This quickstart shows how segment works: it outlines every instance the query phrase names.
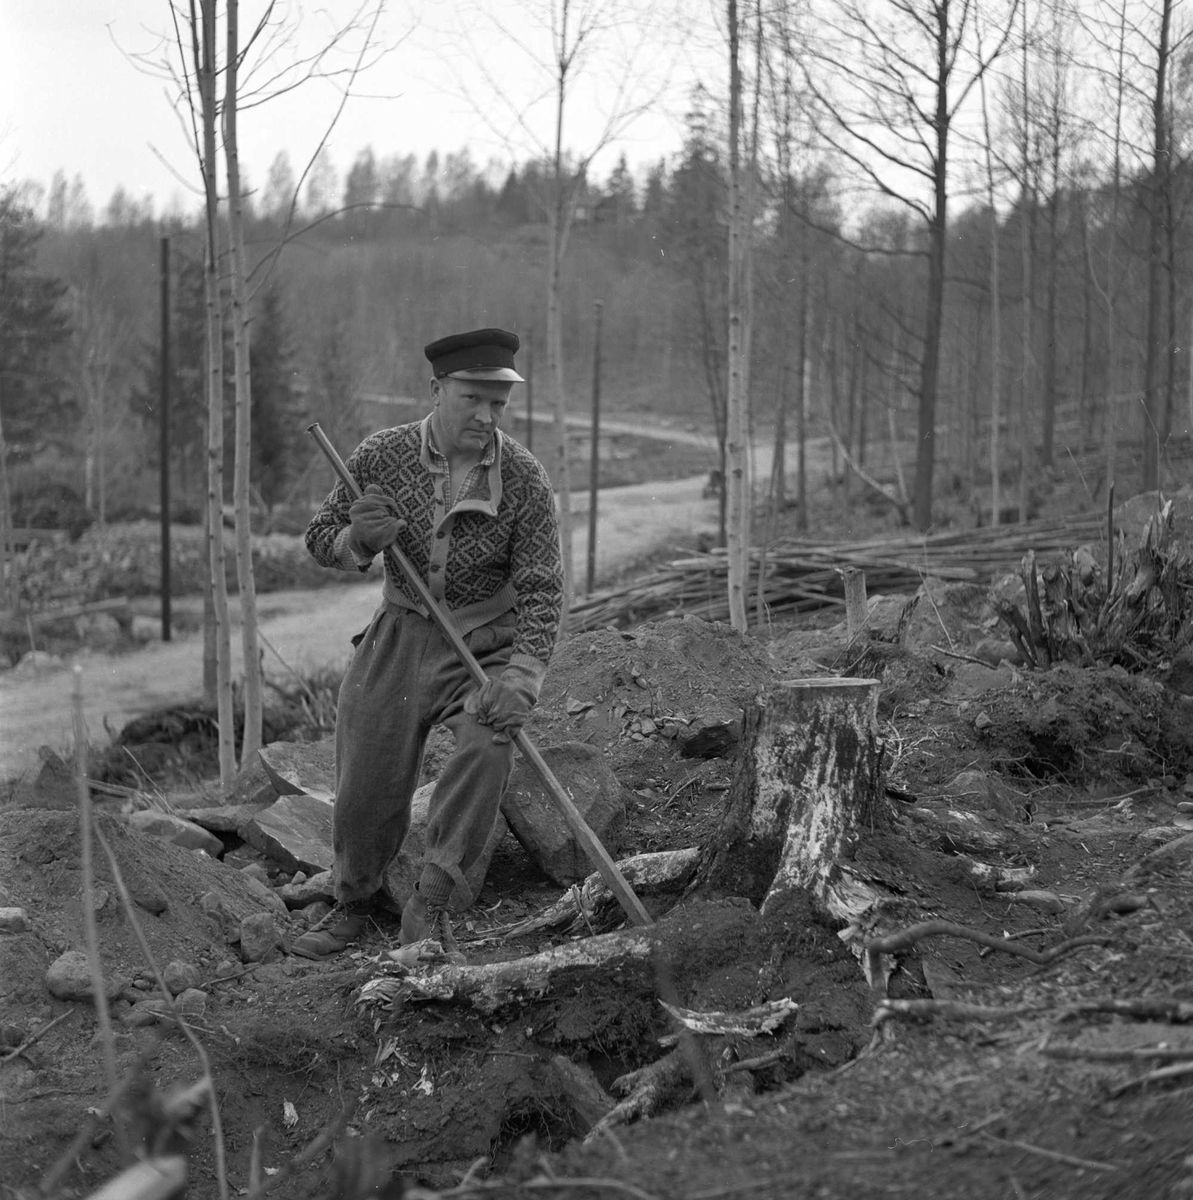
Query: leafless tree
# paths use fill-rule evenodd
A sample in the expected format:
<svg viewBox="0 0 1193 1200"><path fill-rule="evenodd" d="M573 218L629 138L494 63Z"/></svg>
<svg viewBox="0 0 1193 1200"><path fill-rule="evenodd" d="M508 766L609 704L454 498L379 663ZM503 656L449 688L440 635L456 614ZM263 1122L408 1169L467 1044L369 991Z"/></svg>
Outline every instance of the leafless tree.
<svg viewBox="0 0 1193 1200"><path fill-rule="evenodd" d="M823 116L820 133L866 185L888 201L909 207L924 224L926 272L917 391L917 450L912 512L917 526L927 529L932 520L937 401L945 291L945 258L948 217L950 156L954 121L976 83L1003 52L1011 35L1016 0L1002 6L991 42L978 54L973 44L973 21L977 0L888 0L879 6L862 0L848 0L823 7L806 78Z"/></svg>

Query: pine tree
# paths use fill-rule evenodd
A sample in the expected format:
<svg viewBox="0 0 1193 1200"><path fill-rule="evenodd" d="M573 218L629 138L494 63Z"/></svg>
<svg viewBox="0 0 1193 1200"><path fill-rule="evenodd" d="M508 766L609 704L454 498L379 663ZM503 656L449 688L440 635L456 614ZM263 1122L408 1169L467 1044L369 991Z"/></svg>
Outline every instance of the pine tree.
<svg viewBox="0 0 1193 1200"><path fill-rule="evenodd" d="M301 407L295 384L296 374L292 364L292 352L288 340L281 294L276 286L266 290L258 303L250 347L250 356L253 396L252 421L252 477L255 488L267 507L271 508L284 498L288 485L294 476L302 421Z"/></svg>
<svg viewBox="0 0 1193 1200"><path fill-rule="evenodd" d="M34 268L37 245L42 234L30 209L21 204L12 188L0 192L0 420L10 452L19 456L30 455L47 446L69 444L77 424L77 406L70 390L65 386L62 360L69 338L69 324L62 305L66 287L58 280L39 274Z"/></svg>

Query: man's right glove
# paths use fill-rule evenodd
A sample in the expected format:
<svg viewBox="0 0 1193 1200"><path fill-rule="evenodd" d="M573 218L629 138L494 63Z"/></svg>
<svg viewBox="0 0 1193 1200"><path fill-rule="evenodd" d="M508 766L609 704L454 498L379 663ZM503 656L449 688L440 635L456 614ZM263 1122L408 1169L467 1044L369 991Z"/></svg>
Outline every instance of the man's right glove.
<svg viewBox="0 0 1193 1200"><path fill-rule="evenodd" d="M465 699L464 710L476 716L479 722L494 728L493 743L506 743L514 739L527 719L537 699L538 689L527 672L517 666L507 666L499 676L490 678L478 689L470 693Z"/></svg>
<svg viewBox="0 0 1193 1200"><path fill-rule="evenodd" d="M349 547L357 556L371 558L395 541L402 529L406 528L406 521L400 517L397 502L377 484L369 484L361 498L353 502L349 509L350 525L347 541Z"/></svg>

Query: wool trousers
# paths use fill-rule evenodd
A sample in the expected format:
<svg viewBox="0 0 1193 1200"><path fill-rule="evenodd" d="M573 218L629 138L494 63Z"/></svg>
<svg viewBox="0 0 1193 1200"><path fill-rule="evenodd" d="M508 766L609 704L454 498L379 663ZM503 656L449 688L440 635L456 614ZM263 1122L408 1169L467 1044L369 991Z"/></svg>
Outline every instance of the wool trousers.
<svg viewBox="0 0 1193 1200"><path fill-rule="evenodd" d="M336 892L341 903L367 899L380 888L385 868L402 845L410 826L412 797L417 786L427 737L433 725L444 724L456 741L430 799L424 862L443 868L472 900L463 875L481 855L496 821L513 765L513 743L494 743L492 729L464 710L464 700L476 685L445 638L428 617L385 603L364 632L353 638L354 654L340 689L336 734L337 787L333 826ZM516 614L510 612L464 637L486 674L497 676L509 661L515 632Z"/></svg>

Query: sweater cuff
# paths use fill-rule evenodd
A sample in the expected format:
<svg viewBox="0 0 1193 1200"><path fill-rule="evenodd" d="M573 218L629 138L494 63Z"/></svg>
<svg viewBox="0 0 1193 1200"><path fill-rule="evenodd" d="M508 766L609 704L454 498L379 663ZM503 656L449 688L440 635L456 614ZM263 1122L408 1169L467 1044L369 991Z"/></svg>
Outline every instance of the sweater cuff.
<svg viewBox="0 0 1193 1200"><path fill-rule="evenodd" d="M528 690L534 701L537 701L547 669L546 665L532 655L522 654L514 654L501 673L503 677Z"/></svg>
<svg viewBox="0 0 1193 1200"><path fill-rule="evenodd" d="M369 569L375 556L371 555L367 557L358 554L349 544L348 538L351 531L351 526L346 526L336 535L333 545L333 552L337 565L344 570L355 570L364 572Z"/></svg>

